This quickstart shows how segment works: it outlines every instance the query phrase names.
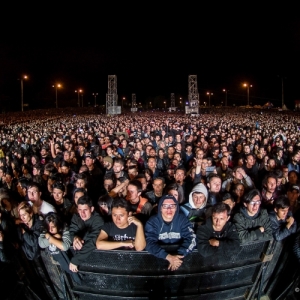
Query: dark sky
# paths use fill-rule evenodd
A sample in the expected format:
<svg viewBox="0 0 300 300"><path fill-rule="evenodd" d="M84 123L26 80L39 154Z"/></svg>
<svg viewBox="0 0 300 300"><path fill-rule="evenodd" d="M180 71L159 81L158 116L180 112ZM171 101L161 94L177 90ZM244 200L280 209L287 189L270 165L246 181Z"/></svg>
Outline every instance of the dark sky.
<svg viewBox="0 0 300 300"><path fill-rule="evenodd" d="M137 101L144 103L155 97L161 96L169 100L171 93L175 93L176 99L180 97L187 98L188 90L188 75L197 75L200 103L207 100L206 91L214 92L210 102L216 105L225 99L222 89L228 88L228 104L246 105L246 89L241 86L244 81L254 85L250 92L250 102L254 104L263 104L269 100L277 106L281 105L281 82L283 77L285 102L291 109L295 99L300 99L299 81L300 51L300 19L294 16L297 7L272 6L264 8L251 2L238 6L212 3L209 7L191 4L163 7L152 2L144 2L138 6L126 3L121 6L116 3L95 6L84 4L76 6L62 7L53 3L40 7L25 7L2 9L4 16L1 20L2 36L0 40L0 93L1 107L14 105L18 110L20 99L20 83L17 79L23 74L28 74L29 80L24 83L24 101L32 108L54 106L55 92L52 86L56 81L63 85L63 89L58 91L58 97L61 107L70 103L76 104L77 95L74 91L79 87L83 89L85 102L94 102L92 92L99 92L97 101L104 104L107 91L107 75L117 75L118 98L131 99L131 94L136 93Z"/></svg>

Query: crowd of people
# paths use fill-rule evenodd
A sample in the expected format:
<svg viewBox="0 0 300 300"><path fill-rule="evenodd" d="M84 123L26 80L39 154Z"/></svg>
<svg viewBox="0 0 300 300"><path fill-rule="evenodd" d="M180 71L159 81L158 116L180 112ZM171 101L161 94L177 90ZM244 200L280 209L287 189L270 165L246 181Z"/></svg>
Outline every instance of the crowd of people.
<svg viewBox="0 0 300 300"><path fill-rule="evenodd" d="M174 271L180 267L185 257L197 248L201 257L215 257L229 251L236 251L241 244L273 239L280 241L297 235L300 218L299 202L300 188L300 119L297 114L253 111L216 111L195 117L176 113L141 113L113 116L90 114L62 113L52 111L3 116L1 120L0 139L0 263L9 263L16 251L22 251L28 260L36 260L42 251L48 251L64 270L72 275L74 280L80 282L80 265L87 260L93 250L129 249L139 251L145 250L157 257L168 261L169 270ZM177 246L169 251L167 245ZM68 251L72 245L74 252Z"/></svg>

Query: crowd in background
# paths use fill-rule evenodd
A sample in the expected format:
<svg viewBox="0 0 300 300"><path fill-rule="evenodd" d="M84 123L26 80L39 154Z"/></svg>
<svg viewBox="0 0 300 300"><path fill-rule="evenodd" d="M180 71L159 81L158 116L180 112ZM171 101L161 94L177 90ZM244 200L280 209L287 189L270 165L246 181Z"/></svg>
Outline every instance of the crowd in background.
<svg viewBox="0 0 300 300"><path fill-rule="evenodd" d="M114 116L90 114L77 114L73 112L42 111L2 116L0 126L0 262L10 262L12 253L21 249L29 260L38 259L41 249L47 249L65 271L70 271L75 280L80 281L78 266L85 261L93 249L127 249L146 250L157 257L169 260L169 270L175 270L179 268L185 255L198 248L199 254L205 257L234 248L241 243L263 239L283 240L297 234L297 226L300 222L299 202L300 188L300 119L297 114L280 112L258 111L225 111L216 110L195 117L176 113L139 113ZM177 254L172 256L160 247L164 244L179 243ZM71 245L76 251L76 255L66 254Z"/></svg>

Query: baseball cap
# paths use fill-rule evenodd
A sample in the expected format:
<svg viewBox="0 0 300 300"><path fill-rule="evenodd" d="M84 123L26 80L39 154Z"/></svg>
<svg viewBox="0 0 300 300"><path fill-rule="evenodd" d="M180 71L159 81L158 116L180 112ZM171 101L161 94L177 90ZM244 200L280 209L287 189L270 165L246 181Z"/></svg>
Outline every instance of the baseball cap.
<svg viewBox="0 0 300 300"><path fill-rule="evenodd" d="M288 190L290 191L297 190L298 194L300 190L300 189L298 185L293 185L291 186L290 186Z"/></svg>

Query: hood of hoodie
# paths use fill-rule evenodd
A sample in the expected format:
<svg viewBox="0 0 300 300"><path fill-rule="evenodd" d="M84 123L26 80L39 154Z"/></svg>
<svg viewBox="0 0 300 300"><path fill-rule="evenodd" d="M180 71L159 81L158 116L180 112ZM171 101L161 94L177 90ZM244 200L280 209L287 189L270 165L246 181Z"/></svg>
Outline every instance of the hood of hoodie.
<svg viewBox="0 0 300 300"><path fill-rule="evenodd" d="M196 185L195 185L192 190L190 194L189 195L189 203L192 208L196 209L195 205L192 198L192 194L195 192L201 193L204 194L205 198L205 200L199 209L201 209L205 207L207 203L208 196L208 192L207 189L204 184L200 183Z"/></svg>
<svg viewBox="0 0 300 300"><path fill-rule="evenodd" d="M161 207L163 203L166 199L172 199L176 205L176 210L172 221L174 220L179 213L179 204L175 197L171 195L164 195L164 196L160 198L158 205L158 216L163 222L167 222L163 220L161 212Z"/></svg>

